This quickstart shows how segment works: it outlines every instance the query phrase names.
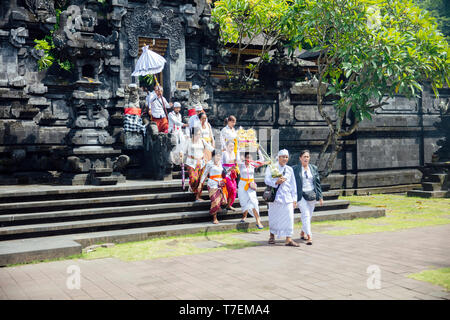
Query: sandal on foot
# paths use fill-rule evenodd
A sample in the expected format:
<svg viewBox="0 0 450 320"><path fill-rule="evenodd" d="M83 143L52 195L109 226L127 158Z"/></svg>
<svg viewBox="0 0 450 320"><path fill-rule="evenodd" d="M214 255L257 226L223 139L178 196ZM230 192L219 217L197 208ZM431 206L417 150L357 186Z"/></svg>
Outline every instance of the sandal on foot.
<svg viewBox="0 0 450 320"><path fill-rule="evenodd" d="M262 224L261 226L257 225L255 226L259 229L264 229L264 227Z"/></svg>
<svg viewBox="0 0 450 320"><path fill-rule="evenodd" d="M285 243L285 246L290 246L297 247L301 246L299 244L293 241L289 241L291 242Z"/></svg>
<svg viewBox="0 0 450 320"><path fill-rule="evenodd" d="M312 240L308 240L306 243L306 245L312 245Z"/></svg>
<svg viewBox="0 0 450 320"><path fill-rule="evenodd" d="M275 239L273 238L269 238L268 243L269 244L275 244Z"/></svg>

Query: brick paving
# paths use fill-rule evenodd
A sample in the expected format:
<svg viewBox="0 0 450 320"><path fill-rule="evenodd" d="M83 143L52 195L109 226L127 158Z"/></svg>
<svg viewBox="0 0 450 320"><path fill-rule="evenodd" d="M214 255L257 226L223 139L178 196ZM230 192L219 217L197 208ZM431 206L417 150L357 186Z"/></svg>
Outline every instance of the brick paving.
<svg viewBox="0 0 450 320"><path fill-rule="evenodd" d="M450 224L391 232L346 236L333 236L315 233L313 246L307 246L298 239L298 229L294 238L301 243L300 248L285 247L282 238L273 246L267 245L268 231L235 235L240 238L261 243L261 246L202 254L131 262L126 262L113 258L90 260L69 260L5 268L0 268L0 299L90 299L174 299L178 300L191 299L243 299L303 300L312 299L393 299L448 300L450 296L442 287L408 278L408 274L430 269L450 266ZM81 269L80 289L67 289L68 269L72 264ZM378 266L381 275L380 289L368 289L368 266Z"/></svg>

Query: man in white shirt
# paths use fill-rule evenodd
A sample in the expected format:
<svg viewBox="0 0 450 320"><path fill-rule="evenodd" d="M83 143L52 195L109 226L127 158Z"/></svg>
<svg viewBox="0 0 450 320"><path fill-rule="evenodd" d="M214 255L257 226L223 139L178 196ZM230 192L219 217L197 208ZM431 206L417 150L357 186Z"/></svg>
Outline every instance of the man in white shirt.
<svg viewBox="0 0 450 320"><path fill-rule="evenodd" d="M198 104L195 106L196 114L194 115L189 118L189 129L191 129L194 127L200 127L201 123L200 122L199 116L203 111L201 104Z"/></svg>
<svg viewBox="0 0 450 320"><path fill-rule="evenodd" d="M158 127L158 131L161 132L168 133L168 129L169 125L168 123L166 109L171 107L172 103L169 104L163 95L163 91L162 86L156 85L154 91L150 93L146 98L146 102L149 107L149 113L152 121L156 122Z"/></svg>
<svg viewBox="0 0 450 320"><path fill-rule="evenodd" d="M183 127L184 129L188 125L182 122L182 117L180 113L181 108L181 104L179 102L175 102L173 105L174 110L169 113L169 125L168 132L171 133L176 133L181 132Z"/></svg>
<svg viewBox="0 0 450 320"><path fill-rule="evenodd" d="M186 142L186 138L183 132L182 128L187 127L187 124L183 123L181 113L180 114L181 105L179 102L175 102L173 106L174 110L170 112L168 116L169 120L169 127L168 131L175 137L175 148L171 152L170 156L171 158L171 162L178 165L182 163L182 158L178 155L182 149L185 142Z"/></svg>

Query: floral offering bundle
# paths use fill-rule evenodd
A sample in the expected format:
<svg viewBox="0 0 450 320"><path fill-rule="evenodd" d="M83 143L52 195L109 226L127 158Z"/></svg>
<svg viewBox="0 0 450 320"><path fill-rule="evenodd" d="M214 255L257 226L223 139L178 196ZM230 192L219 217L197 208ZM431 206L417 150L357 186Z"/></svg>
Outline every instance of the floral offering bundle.
<svg viewBox="0 0 450 320"><path fill-rule="evenodd" d="M250 129L246 130L241 127L240 127L237 132L238 148L242 150L249 148L252 148L257 149L259 145L257 141L256 132L254 129Z"/></svg>

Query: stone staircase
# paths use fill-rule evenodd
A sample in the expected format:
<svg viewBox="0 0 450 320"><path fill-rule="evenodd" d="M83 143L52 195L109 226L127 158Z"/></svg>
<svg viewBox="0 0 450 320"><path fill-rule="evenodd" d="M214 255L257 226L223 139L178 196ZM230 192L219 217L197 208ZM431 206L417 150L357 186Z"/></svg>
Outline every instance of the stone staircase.
<svg viewBox="0 0 450 320"><path fill-rule="evenodd" d="M442 162L440 163L427 163L423 169L422 188L421 190L412 190L407 192L408 196L416 197L431 198L450 198L450 162Z"/></svg>
<svg viewBox="0 0 450 320"><path fill-rule="evenodd" d="M142 240L156 237L222 230L255 228L255 220L249 216L246 223L240 223L241 213L224 209L218 216L220 225L212 225L209 213L210 201L196 203L192 194L181 189L181 179L169 181L130 181L117 185L91 186L21 186L0 189L0 265L5 265L67 256L81 252L82 248L93 244L109 242L117 243ZM376 217L384 215L384 208L350 207L348 201L338 199L340 191L325 191L324 196L324 207L317 206L313 220L353 219L359 217ZM268 226L267 207L261 196L264 189L263 177L258 177L256 181L258 185L258 194L263 225ZM203 199L208 200L208 195L205 187L202 195ZM301 220L297 208L295 216L296 221ZM181 177L181 172L173 172L174 177ZM239 198L233 207L239 208Z"/></svg>

